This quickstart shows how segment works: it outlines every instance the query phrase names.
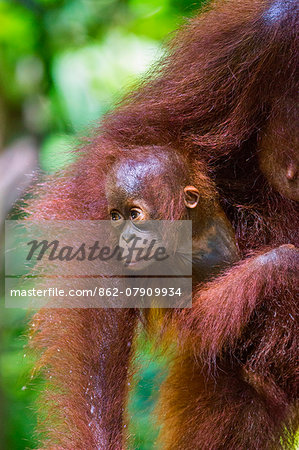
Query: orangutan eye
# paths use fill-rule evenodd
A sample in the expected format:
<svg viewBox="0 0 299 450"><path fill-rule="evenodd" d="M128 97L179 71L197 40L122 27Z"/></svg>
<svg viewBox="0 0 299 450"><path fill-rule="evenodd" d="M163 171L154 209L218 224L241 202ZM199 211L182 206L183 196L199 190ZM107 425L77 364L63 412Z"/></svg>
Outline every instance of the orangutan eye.
<svg viewBox="0 0 299 450"><path fill-rule="evenodd" d="M139 220L143 218L142 212L138 209L137 208L133 208L132 210L131 208L130 214L130 218L131 220L135 220L139 219Z"/></svg>
<svg viewBox="0 0 299 450"><path fill-rule="evenodd" d="M135 210L131 210L130 213L130 218L133 220L137 219L140 215L140 212L139 211L134 209Z"/></svg>
<svg viewBox="0 0 299 450"><path fill-rule="evenodd" d="M110 214L111 220L114 221L118 221L122 219L122 216L116 211L111 211Z"/></svg>

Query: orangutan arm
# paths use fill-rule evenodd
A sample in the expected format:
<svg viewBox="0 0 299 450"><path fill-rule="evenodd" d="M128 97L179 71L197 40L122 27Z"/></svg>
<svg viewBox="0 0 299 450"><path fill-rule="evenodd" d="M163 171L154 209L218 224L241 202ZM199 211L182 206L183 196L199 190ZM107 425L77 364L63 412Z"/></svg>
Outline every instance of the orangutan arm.
<svg viewBox="0 0 299 450"><path fill-rule="evenodd" d="M128 388L128 371L133 345L133 340L137 318L136 309L45 309L35 315L32 323L33 333L30 340L34 349L43 351L37 367L45 368L46 387L40 400L41 418L47 418L39 423L39 429L47 437L46 448L87 449L104 448L108 450L119 450L124 448L126 426L124 414Z"/></svg>
<svg viewBox="0 0 299 450"><path fill-rule="evenodd" d="M176 356L170 366L169 375L161 387L160 416L163 425L159 436L166 450L176 450L196 448L222 450L263 449L267 450L291 448L296 436L297 423L293 408L298 395L296 372L298 364L298 326L296 322L296 301L298 250L291 246L282 246L276 249L251 257L234 267L224 275L210 283L196 293L192 310L179 311L176 319L181 332Z"/></svg>
<svg viewBox="0 0 299 450"><path fill-rule="evenodd" d="M298 279L297 274L299 258L299 250L290 245L284 245L275 249L250 257L234 267L225 274L198 290L193 299L192 311L184 310L178 318L179 328L184 330L184 335L190 345L203 355L206 360L211 363L226 350L233 351L243 338L243 348L251 346L254 338L250 333L247 337L246 331L249 327L253 335L259 333L261 341L259 342L260 354L258 361L265 360L272 355L274 360L278 359L277 348L281 350L280 357L290 358L290 351L294 351L294 338L296 334L296 313L298 313L295 297L298 287Z"/></svg>

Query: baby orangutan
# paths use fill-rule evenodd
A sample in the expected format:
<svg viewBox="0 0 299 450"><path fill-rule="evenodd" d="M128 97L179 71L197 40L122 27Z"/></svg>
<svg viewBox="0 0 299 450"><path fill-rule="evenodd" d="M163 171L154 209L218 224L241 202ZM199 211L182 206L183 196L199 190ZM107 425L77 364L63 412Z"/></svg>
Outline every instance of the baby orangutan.
<svg viewBox="0 0 299 450"><path fill-rule="evenodd" d="M204 173L203 167L196 163L190 168L190 162L185 158L167 147L145 147L136 149L124 150L117 163L112 166L106 184L106 193L110 218L119 240L119 245L122 249L129 250L134 238L139 239L139 246L153 242L152 253L157 252L161 240L156 227L152 226L152 221L159 220L167 221L182 220L192 220L192 260L193 282L201 282L238 259L238 255L232 228L217 200L217 195L213 184ZM182 266L190 261L191 255L186 252L186 239L181 239L176 243L173 273L182 273ZM154 259L140 260L135 257L126 265L132 272L146 269ZM170 241L175 241L173 234Z"/></svg>

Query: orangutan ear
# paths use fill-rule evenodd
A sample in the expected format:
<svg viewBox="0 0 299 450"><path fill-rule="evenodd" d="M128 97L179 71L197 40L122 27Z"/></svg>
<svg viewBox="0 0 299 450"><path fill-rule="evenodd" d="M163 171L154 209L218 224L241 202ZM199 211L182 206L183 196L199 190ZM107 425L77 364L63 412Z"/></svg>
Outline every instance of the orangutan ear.
<svg viewBox="0 0 299 450"><path fill-rule="evenodd" d="M193 186L186 186L184 189L184 201L187 208L194 208L198 205L200 196L198 189Z"/></svg>

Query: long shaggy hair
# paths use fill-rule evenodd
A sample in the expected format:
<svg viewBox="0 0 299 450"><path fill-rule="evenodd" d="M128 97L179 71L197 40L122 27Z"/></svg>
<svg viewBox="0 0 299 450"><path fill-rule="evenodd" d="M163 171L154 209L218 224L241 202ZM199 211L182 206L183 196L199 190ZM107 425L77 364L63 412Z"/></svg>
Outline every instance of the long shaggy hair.
<svg viewBox="0 0 299 450"><path fill-rule="evenodd" d="M258 140L273 114L273 106L295 96L298 64L298 6L295 1L233 0L213 3L204 13L189 21L168 44L165 57L159 61L137 90L128 95L118 107L105 118L89 144L80 149L78 160L61 174L49 180L36 191L37 197L26 209L37 219L103 219L107 217L105 186L108 167L121 157L125 148L138 158L138 149L145 146L154 151L156 145L174 148L190 160L198 161L198 170L217 187L221 204L235 229L236 239L242 255L246 256L257 250L289 243L298 244L297 222L298 216L297 204L275 191L263 175L258 164ZM294 279L288 251L283 257L287 264L268 275L267 270L259 271L260 277L249 295L246 287L256 275L257 267L245 261L194 297L203 301L176 321L179 330L173 333L173 339L181 335L183 352L171 373L167 387L162 389L162 416L169 428L161 432L165 448L240 449L280 448L282 435L289 420L289 405L294 401L282 379L282 370L289 374L288 380L293 380L294 356L294 325L282 316L280 298L287 314L293 315ZM32 346L43 353L38 368L42 367L47 380L41 404L47 406L48 415L41 424L46 436L43 445L47 448L80 449L123 449L126 421L123 409L126 401L130 360L134 351L132 340L139 313L134 310L44 310L35 315L32 325ZM200 354L211 364L216 361L220 368L214 383L209 370L205 371L194 356ZM260 300L266 298L279 314L274 322L270 321L271 310ZM229 347L231 352L229 358L216 358ZM242 367L231 363L232 354L242 362ZM177 212L172 208L168 218L177 218ZM291 324L287 338L282 330ZM291 350L292 355L289 360L282 354ZM269 277L270 288L264 292L264 286ZM274 420L275 410L280 412L279 419ZM161 207L167 211L167 198ZM217 308L223 304L223 310L220 315ZM223 285L229 287L224 297ZM266 366L270 374L266 383Z"/></svg>

